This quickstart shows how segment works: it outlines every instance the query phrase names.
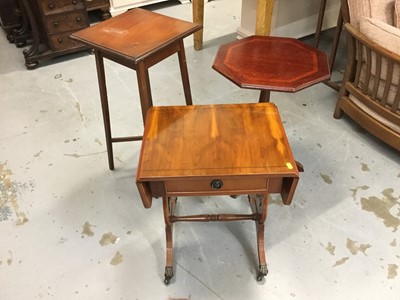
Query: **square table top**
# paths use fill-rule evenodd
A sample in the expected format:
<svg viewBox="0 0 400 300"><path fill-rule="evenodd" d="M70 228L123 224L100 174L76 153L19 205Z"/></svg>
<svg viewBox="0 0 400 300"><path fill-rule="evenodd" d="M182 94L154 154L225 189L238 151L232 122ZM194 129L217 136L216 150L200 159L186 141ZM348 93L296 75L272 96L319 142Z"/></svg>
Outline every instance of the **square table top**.
<svg viewBox="0 0 400 300"><path fill-rule="evenodd" d="M163 106L153 107L148 110L137 175L137 181L154 181L178 178L195 178L211 176L241 176L241 175L298 177L298 171L276 106L272 103L244 104L199 105L191 106Z"/></svg>
<svg viewBox="0 0 400 300"><path fill-rule="evenodd" d="M194 23L181 20L143 9L139 8L135 8L124 13L79 31L71 34L70 38L79 41L92 48L101 51L122 56L128 59L136 62L156 52L166 46L174 42L181 40L189 35L202 28L202 26Z"/></svg>

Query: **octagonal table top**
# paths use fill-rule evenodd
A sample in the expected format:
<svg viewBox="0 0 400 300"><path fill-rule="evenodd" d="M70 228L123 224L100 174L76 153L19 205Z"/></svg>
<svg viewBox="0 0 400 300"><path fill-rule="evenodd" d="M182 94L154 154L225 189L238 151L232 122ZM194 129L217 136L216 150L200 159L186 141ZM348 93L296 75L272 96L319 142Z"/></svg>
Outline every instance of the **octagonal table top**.
<svg viewBox="0 0 400 300"><path fill-rule="evenodd" d="M267 36L252 36L223 45L219 48L212 68L242 88L247 88L276 91L294 92L328 79L330 75L329 65L327 55L323 52L304 43L296 39L290 38Z"/></svg>

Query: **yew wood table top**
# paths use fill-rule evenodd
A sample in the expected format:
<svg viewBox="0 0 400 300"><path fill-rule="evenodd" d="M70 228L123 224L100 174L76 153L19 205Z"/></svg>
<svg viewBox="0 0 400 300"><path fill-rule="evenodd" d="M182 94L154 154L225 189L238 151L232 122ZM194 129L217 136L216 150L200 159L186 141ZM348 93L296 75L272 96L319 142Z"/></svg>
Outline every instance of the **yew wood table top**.
<svg viewBox="0 0 400 300"><path fill-rule="evenodd" d="M242 88L258 89L271 91L294 92L328 79L330 75L328 59L325 53L298 40L291 38L264 36L252 36L243 39L222 45L219 49L214 61L213 68L221 74Z"/></svg>
<svg viewBox="0 0 400 300"><path fill-rule="evenodd" d="M175 196L196 194L201 195L224 194L228 195L254 193L267 190L265 178L273 178L278 185L270 187L272 192L281 192L284 177L289 182L298 177L298 171L276 106L271 103L259 103L257 104L245 104L155 107L149 108L143 139L137 175L137 181L144 192L141 196L145 207L151 207L151 197L158 197L166 194ZM218 189L213 188L211 182L215 179L222 180L222 187ZM289 204L291 199L285 199Z"/></svg>
<svg viewBox="0 0 400 300"><path fill-rule="evenodd" d="M136 180L137 186L144 206L150 209L153 198L162 197L166 236L166 259L164 284L169 284L173 276L173 240L172 225L176 222L241 221L252 220L256 225L258 260L258 271L257 280L261 281L268 273L264 244L264 232L268 203L268 195L272 193L280 193L284 204L290 204L299 178L299 172L286 137L276 105L270 103L259 103L255 104L242 104L160 107L149 108L141 149ZM177 197L188 196L240 195L247 194L252 214L226 214L176 215L174 211L177 204Z"/></svg>

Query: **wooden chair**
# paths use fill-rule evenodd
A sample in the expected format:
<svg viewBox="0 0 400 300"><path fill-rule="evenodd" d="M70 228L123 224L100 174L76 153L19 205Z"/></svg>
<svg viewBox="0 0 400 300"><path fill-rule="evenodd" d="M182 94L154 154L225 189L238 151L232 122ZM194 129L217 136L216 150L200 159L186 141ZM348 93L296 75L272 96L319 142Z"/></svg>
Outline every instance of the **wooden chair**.
<svg viewBox="0 0 400 300"><path fill-rule="evenodd" d="M343 28L343 17L340 9L339 11L336 28L331 50L329 57L329 64L331 72L333 71L340 40L341 33ZM320 40L325 13L326 6L327 0L320 0L320 4L318 17L316 29L314 37L314 45L317 49L319 46ZM340 84L329 79L329 80L323 82L330 87L338 91L340 90Z"/></svg>
<svg viewBox="0 0 400 300"><path fill-rule="evenodd" d="M342 0L342 10L348 42L348 60L334 115L335 119L342 118L343 112L368 131L389 145L400 151L400 38L400 29L394 27L394 7L395 0Z"/></svg>

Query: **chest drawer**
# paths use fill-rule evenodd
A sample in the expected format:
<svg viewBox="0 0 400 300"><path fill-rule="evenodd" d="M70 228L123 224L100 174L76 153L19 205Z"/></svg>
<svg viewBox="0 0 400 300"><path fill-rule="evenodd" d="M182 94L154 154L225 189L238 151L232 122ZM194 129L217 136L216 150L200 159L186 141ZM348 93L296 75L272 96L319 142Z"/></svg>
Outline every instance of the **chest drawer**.
<svg viewBox="0 0 400 300"><path fill-rule="evenodd" d="M77 9L85 9L84 5L83 0L40 0L39 2L39 6L42 13L46 15L51 14L62 13L66 11L69 11Z"/></svg>
<svg viewBox="0 0 400 300"><path fill-rule="evenodd" d="M59 14L52 16L48 16L45 20L45 24L48 34L60 33L65 31L76 30L82 28L87 27L88 21L85 12L81 10L67 14Z"/></svg>
<svg viewBox="0 0 400 300"><path fill-rule="evenodd" d="M82 48L82 44L73 40L68 37L71 33L72 32L65 32L63 33L50 35L49 38L49 42L50 48L54 51L76 48Z"/></svg>

